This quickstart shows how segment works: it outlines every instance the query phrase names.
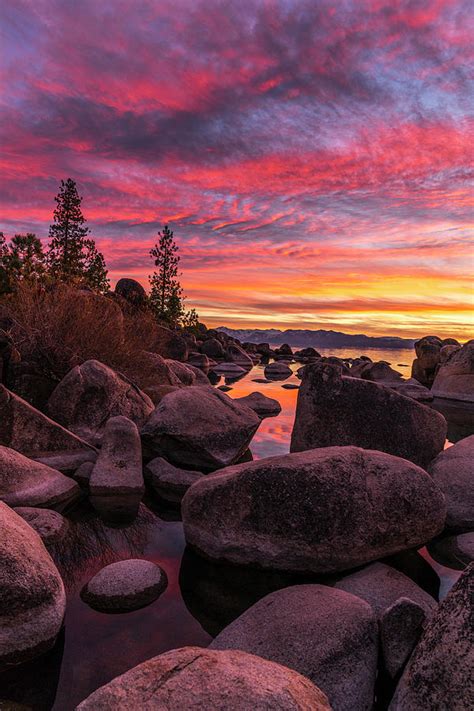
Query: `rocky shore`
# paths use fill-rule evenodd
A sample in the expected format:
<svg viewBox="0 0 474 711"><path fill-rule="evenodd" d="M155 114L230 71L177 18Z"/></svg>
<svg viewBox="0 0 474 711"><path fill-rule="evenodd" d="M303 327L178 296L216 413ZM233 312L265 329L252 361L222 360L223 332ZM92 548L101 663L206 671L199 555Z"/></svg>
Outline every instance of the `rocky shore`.
<svg viewBox="0 0 474 711"><path fill-rule="evenodd" d="M102 526L127 536L148 525L149 500L172 508L176 520L182 519L187 551L198 567L214 566L211 585L223 590L213 614L226 623L213 630L209 647L176 647L143 661L79 701L78 709L327 709L353 711L388 708L397 711L471 708L473 701L472 668L473 631L470 611L474 582L474 434L445 449L448 424L433 400L474 403L474 344L428 336L416 342L411 377L406 379L386 361L322 357L312 346L295 352L289 345L240 343L225 333L200 326L195 332L157 327L154 349L135 352L136 377L97 359L93 353L58 378L39 368L42 354L26 359L6 317L0 336L0 707L15 708L18 698L2 680L58 647L63 632L68 581L64 562L77 567L88 542L78 510L87 510L98 532ZM148 560L145 547L142 555L109 560L83 583L80 599L100 616L160 607L168 584L167 560ZM268 381L284 384L298 364L297 403L289 453L253 461L250 446L263 421L280 415L280 403L261 392ZM407 558L426 545L433 558L461 574L442 601L419 586L416 575L398 569L393 561L400 555ZM252 394L232 398L232 385L258 363L265 369ZM119 293L105 305L119 327L127 299ZM234 605L226 586L234 574L246 601L242 609ZM201 596L199 575L186 582L189 596ZM252 570L263 582L254 596L246 581ZM82 292L77 299L98 299Z"/></svg>

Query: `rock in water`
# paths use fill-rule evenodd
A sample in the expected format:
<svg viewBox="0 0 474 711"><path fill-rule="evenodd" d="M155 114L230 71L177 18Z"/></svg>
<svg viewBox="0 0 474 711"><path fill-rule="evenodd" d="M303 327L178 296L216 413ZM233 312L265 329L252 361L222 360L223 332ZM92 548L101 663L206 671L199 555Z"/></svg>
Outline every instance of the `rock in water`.
<svg viewBox="0 0 474 711"><path fill-rule="evenodd" d="M171 503L180 503L184 495L191 486L204 475L201 472L181 469L174 466L161 457L157 457L147 464L144 471L145 477L155 491L162 499Z"/></svg>
<svg viewBox="0 0 474 711"><path fill-rule="evenodd" d="M292 372L291 368L283 362L274 362L267 365L264 369L264 374L266 379L273 380L283 380L291 376Z"/></svg>
<svg viewBox="0 0 474 711"><path fill-rule="evenodd" d="M444 497L429 475L424 470L405 460L383 453L352 447L334 447L264 459L227 468L195 483L185 496L181 505L186 542L211 558L281 570L323 573L347 570L372 560L421 545L443 530L446 513Z"/></svg>
<svg viewBox="0 0 474 711"><path fill-rule="evenodd" d="M161 711L233 710L246 711L332 711L324 694L307 679L293 671L279 665L240 651L217 651L195 647L186 647L170 651L146 661L113 680L93 693L77 707L77 711L128 711L142 709Z"/></svg>
<svg viewBox="0 0 474 711"><path fill-rule="evenodd" d="M222 468L238 460L247 448L261 421L254 411L244 405L238 404L224 393L211 387L191 386L166 395L141 430L142 437L147 449L151 452L164 457L175 465L200 469L207 471Z"/></svg>
<svg viewBox="0 0 474 711"><path fill-rule="evenodd" d="M140 502L144 492L144 487L140 438L136 425L126 417L119 416L109 419L104 430L102 446L97 460L91 473L89 485L92 504L102 517L108 520L131 520L136 516Z"/></svg>
<svg viewBox="0 0 474 711"><path fill-rule="evenodd" d="M377 664L377 622L369 605L351 594L321 585L298 585L274 592L260 600L222 631L209 646L213 649L236 649L255 654L293 669L308 678L326 694L334 711L361 711L372 708Z"/></svg>
<svg viewBox="0 0 474 711"><path fill-rule="evenodd" d="M305 365L302 383L298 395L296 414L291 443L291 451L296 452L314 448L338 445L352 445L384 452L408 459L421 466L427 465L443 448L447 431L447 422L441 414L380 384L354 378L343 377L338 366L322 363Z"/></svg>
<svg viewBox="0 0 474 711"><path fill-rule="evenodd" d="M444 493L447 504L447 514L446 525L448 529L453 531L474 530L474 435L471 435L443 451L430 464L428 470L436 483Z"/></svg>
<svg viewBox="0 0 474 711"><path fill-rule="evenodd" d="M0 671L9 666L27 661L44 653L52 647L61 628L65 611L66 599L62 580L38 534L19 515L0 501Z"/></svg>
<svg viewBox="0 0 474 711"><path fill-rule="evenodd" d="M158 565L150 561L139 559L130 559L113 563L101 569L87 584L81 592L81 596L92 608L105 612L125 612L135 610L147 606L157 599L165 589L167 585L167 575Z"/></svg>
<svg viewBox="0 0 474 711"><path fill-rule="evenodd" d="M39 457L46 453L70 450L85 450L95 451L89 444L48 417L21 398L0 385L0 444L7 446L25 455Z"/></svg>
<svg viewBox="0 0 474 711"><path fill-rule="evenodd" d="M457 570L462 570L470 563L474 560L474 530L466 533L437 538L432 541L427 545L428 551L431 557L442 565Z"/></svg>
<svg viewBox="0 0 474 711"><path fill-rule="evenodd" d="M441 365L438 370L432 387L432 392L435 397L445 398L470 402L474 402L474 340L470 340L461 348L453 353L447 362Z"/></svg>
<svg viewBox="0 0 474 711"><path fill-rule="evenodd" d="M27 507L55 508L62 509L80 497L80 490L76 482L57 471L46 465L29 459L15 450L0 445L0 499L12 507L29 506Z"/></svg>
<svg viewBox="0 0 474 711"><path fill-rule="evenodd" d="M234 401L249 407L262 419L276 416L281 412L281 404L275 399L269 398L258 392L254 392L244 397L234 399Z"/></svg>
<svg viewBox="0 0 474 711"><path fill-rule="evenodd" d="M100 439L107 420L112 417L122 415L127 417L140 427L153 411L154 405L150 398L125 377L96 360L89 360L71 370L59 383L48 401L48 411L53 418L77 434L88 439Z"/></svg>
<svg viewBox="0 0 474 711"><path fill-rule="evenodd" d="M428 624L403 673L390 707L390 711L431 711L445 709L452 711L463 711L474 708L474 684L472 671L474 667L474 627L472 619L472 603L474 596L474 562L464 572L440 605Z"/></svg>

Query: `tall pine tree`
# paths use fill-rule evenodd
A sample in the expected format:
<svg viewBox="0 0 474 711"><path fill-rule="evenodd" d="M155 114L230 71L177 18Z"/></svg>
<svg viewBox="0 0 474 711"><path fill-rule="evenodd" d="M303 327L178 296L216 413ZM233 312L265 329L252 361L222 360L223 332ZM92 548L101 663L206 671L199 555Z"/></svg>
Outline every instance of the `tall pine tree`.
<svg viewBox="0 0 474 711"><path fill-rule="evenodd" d="M178 247L174 240L173 232L165 225L163 231L158 233L159 241L150 251L150 256L154 259L154 263L157 270L148 278L151 286L150 299L150 305L157 319L173 325L179 323L183 312L182 299L182 290L178 278L178 269L180 258L178 254Z"/></svg>
<svg viewBox="0 0 474 711"><path fill-rule="evenodd" d="M51 239L47 256L50 273L53 279L79 285L87 286L95 291L102 293L108 291L109 285L105 263L103 256L96 248L94 240L87 237L90 231L86 224L81 208L82 199L78 193L75 181L70 178L61 182L59 193L55 198L57 205L54 211L54 223L50 226L49 235Z"/></svg>

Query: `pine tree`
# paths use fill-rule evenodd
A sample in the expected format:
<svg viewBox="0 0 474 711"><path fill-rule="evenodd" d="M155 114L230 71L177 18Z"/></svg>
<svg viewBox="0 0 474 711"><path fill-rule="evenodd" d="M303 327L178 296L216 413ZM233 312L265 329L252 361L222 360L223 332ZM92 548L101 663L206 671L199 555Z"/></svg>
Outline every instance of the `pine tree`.
<svg viewBox="0 0 474 711"><path fill-rule="evenodd" d="M12 293L19 284L26 281L33 285L40 285L44 280L46 271L45 256L41 242L34 233L16 234L8 245L2 232L0 238L0 293Z"/></svg>
<svg viewBox="0 0 474 711"><path fill-rule="evenodd" d="M101 292L107 291L109 287L104 259L102 254L96 249L94 240L87 237L90 231L86 224L81 208L82 199L78 193L75 181L69 178L65 181L61 181L60 191L55 198L57 205L54 211L54 223L50 226L49 235L51 239L47 256L50 273L53 279L87 286L96 291Z"/></svg>
<svg viewBox="0 0 474 711"><path fill-rule="evenodd" d="M150 251L150 255L154 260L155 267L159 268L148 278L151 286L150 299L150 305L157 319L164 321L172 325L179 323L183 311L182 302L182 290L178 280L178 267L180 259L178 253L178 247L174 240L173 232L165 225L163 231L158 233L159 241Z"/></svg>

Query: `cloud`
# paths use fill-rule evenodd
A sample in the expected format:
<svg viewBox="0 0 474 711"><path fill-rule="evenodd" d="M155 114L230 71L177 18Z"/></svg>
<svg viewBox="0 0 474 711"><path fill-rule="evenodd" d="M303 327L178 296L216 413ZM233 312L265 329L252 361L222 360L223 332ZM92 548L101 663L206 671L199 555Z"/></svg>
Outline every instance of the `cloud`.
<svg viewBox="0 0 474 711"><path fill-rule="evenodd" d="M255 324L284 317L304 318L296 307L305 296L315 309L339 289L339 305L333 316L350 329L367 317L360 297L366 283L387 321L374 317L373 329L399 328L395 315L401 298L421 305L428 318L441 295L459 305L464 333L470 325L463 306L470 303L467 283L472 175L472 17L467 0L346 0L281 0L270 3L260 0L161 0L115 0L72 2L61 0L6 0L2 5L4 97L0 109L2 198L2 226L6 233L33 230L45 239L59 180L69 175L78 181L85 214L115 278L130 272L146 282L149 249L163 223L170 222L180 243L186 290L210 322L221 300L229 322L237 322L248 307L245 274L272 300L254 298L251 313ZM425 327L413 310L407 313L407 330ZM280 288L281 304L273 297Z"/></svg>

